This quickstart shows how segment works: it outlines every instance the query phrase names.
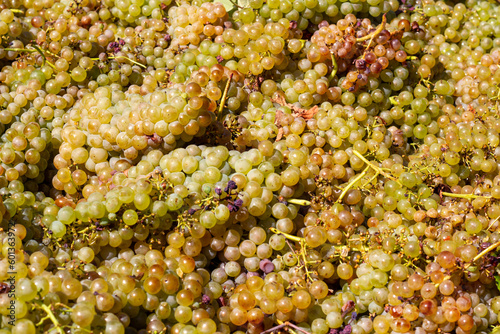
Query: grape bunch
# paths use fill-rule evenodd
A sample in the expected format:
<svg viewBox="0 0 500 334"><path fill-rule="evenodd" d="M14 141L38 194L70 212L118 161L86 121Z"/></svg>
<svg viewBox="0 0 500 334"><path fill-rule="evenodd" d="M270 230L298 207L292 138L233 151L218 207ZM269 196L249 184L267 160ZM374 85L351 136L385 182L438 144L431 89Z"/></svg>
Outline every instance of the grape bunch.
<svg viewBox="0 0 500 334"><path fill-rule="evenodd" d="M286 331L297 334L423 334L436 333L481 334L500 333L500 173L500 70L500 6L493 1L467 0L461 3L430 0L382 1L280 0L220 1L180 0L67 0L3 0L0 11L0 334L274 334Z"/></svg>

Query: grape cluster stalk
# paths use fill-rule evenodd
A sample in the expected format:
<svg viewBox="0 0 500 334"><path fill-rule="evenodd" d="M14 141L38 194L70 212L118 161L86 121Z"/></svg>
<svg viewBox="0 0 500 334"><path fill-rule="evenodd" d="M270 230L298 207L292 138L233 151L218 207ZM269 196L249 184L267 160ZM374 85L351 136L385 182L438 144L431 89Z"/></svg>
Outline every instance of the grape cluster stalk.
<svg viewBox="0 0 500 334"><path fill-rule="evenodd" d="M492 0L233 0L0 0L0 334L387 334L500 334L500 4Z"/></svg>

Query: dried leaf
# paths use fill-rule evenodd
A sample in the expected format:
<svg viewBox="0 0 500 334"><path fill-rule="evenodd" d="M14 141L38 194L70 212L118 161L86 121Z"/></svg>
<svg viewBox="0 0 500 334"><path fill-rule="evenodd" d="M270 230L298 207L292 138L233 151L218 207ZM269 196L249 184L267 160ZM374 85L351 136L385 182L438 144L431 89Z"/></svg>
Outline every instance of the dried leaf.
<svg viewBox="0 0 500 334"><path fill-rule="evenodd" d="M318 106L313 106L313 107L309 109L305 109L297 107L294 105L286 102L285 97L281 94L276 94L276 96L272 98L272 102L278 103L279 104L283 106L289 107L292 111L292 115L295 117L302 117L305 119L310 119L314 117L318 110Z"/></svg>
<svg viewBox="0 0 500 334"><path fill-rule="evenodd" d="M313 106L312 108L308 109L299 108L292 104L286 102L285 97L281 94L277 94L272 98L272 102L279 104L279 105L289 107L292 111L292 116L297 117L301 117L307 120L312 119L319 109L318 106ZM280 140L283 136L282 122L285 115L282 110L278 110L275 115L275 124L278 128L278 132L275 140Z"/></svg>
<svg viewBox="0 0 500 334"><path fill-rule="evenodd" d="M302 109L301 113L298 115L296 116L302 117L307 120L308 119L312 119L314 116L318 111L318 106L313 106L312 108L308 110Z"/></svg>
<svg viewBox="0 0 500 334"><path fill-rule="evenodd" d="M342 317L343 317L353 309L354 309L355 305L356 304L352 301L350 300L345 304L343 305L341 309L342 311Z"/></svg>
<svg viewBox="0 0 500 334"><path fill-rule="evenodd" d="M286 101L284 96L281 94L276 94L276 97L273 97L272 101L279 104L283 106L289 106L289 105Z"/></svg>
<svg viewBox="0 0 500 334"><path fill-rule="evenodd" d="M275 139L277 141L281 140L281 139L283 136L284 131L282 127L280 127L279 126L277 135Z"/></svg>
<svg viewBox="0 0 500 334"><path fill-rule="evenodd" d="M275 115L275 124L278 126L282 126L282 122L285 114L284 114L282 110L278 110Z"/></svg>
<svg viewBox="0 0 500 334"><path fill-rule="evenodd" d="M264 77L260 76L256 76L256 77L249 78L245 78L244 81L244 86L248 88L253 91L258 91L260 88L260 86L264 80Z"/></svg>
<svg viewBox="0 0 500 334"><path fill-rule="evenodd" d="M284 114L282 110L278 110L275 115L275 124L278 128L278 132L276 137L275 140L278 141L283 137L284 131L282 127L282 122L285 114Z"/></svg>

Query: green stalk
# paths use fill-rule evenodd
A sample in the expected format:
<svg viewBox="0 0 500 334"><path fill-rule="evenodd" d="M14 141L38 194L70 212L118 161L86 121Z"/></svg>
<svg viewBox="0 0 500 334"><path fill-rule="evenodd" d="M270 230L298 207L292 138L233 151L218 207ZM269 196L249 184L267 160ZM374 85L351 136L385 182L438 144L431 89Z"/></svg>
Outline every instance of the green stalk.
<svg viewBox="0 0 500 334"><path fill-rule="evenodd" d="M276 234L280 234L284 236L286 238L293 241L299 242L303 242L306 240L303 238L299 237L280 231L273 227L272 227L268 229L272 230L270 231Z"/></svg>
<svg viewBox="0 0 500 334"><path fill-rule="evenodd" d="M305 206L311 205L311 202L307 200L295 199L287 199L286 201L289 203L298 205Z"/></svg>
<svg viewBox="0 0 500 334"><path fill-rule="evenodd" d="M331 53L331 58L333 67L332 71L330 75L330 79L333 79L337 73L338 69L338 66L334 55L332 51Z"/></svg>
<svg viewBox="0 0 500 334"><path fill-rule="evenodd" d="M473 261L471 262L474 262L478 260L488 253L500 246L500 241L497 241L497 242L491 245L480 253L474 257Z"/></svg>
<svg viewBox="0 0 500 334"><path fill-rule="evenodd" d="M60 334L64 334L64 332L59 322L52 311L51 311L50 307L44 304L41 304L40 307L46 312L48 317L52 322L57 329Z"/></svg>
<svg viewBox="0 0 500 334"><path fill-rule="evenodd" d="M385 27L386 22L387 22L386 18L386 14L384 14L382 18L382 22L376 30L369 34L363 37L359 38L356 39L357 42L362 42L367 40L370 39L370 42L368 46L369 47L371 43L371 40L382 31Z"/></svg>
<svg viewBox="0 0 500 334"><path fill-rule="evenodd" d="M400 181L388 173L384 172L381 168L373 164L362 155L362 154L355 150L353 150L353 154L355 155L368 165L373 169L375 170L377 174L381 174L387 178L392 180L396 182L400 185L403 186Z"/></svg>
<svg viewBox="0 0 500 334"><path fill-rule="evenodd" d="M14 48L4 48L5 51L21 52L25 52L32 53L37 52L37 50L30 49Z"/></svg>
<svg viewBox="0 0 500 334"><path fill-rule="evenodd" d="M33 45L34 49L16 48L7 48L3 49L6 51L21 52L33 53L38 52L43 58L44 62L48 63L51 67L55 69L55 65L48 61L44 53L44 49L43 51L39 46L35 45Z"/></svg>
<svg viewBox="0 0 500 334"><path fill-rule="evenodd" d="M469 194L456 194L448 192L441 192L442 195L455 198L472 199L478 198L491 199L492 197L493 196L488 196Z"/></svg>
<svg viewBox="0 0 500 334"><path fill-rule="evenodd" d="M110 59L121 59L119 58L125 59L136 65L137 65L143 68L147 68L146 66L138 62L133 60L130 58L126 56L122 56L120 55L118 56L111 56L107 58ZM93 60L100 60L100 58L90 58Z"/></svg>
<svg viewBox="0 0 500 334"><path fill-rule="evenodd" d="M116 59L123 58L128 60L134 64L135 64L143 68L147 68L146 66L138 62L133 60L128 57L124 56L112 56L108 58L111 59Z"/></svg>
<svg viewBox="0 0 500 334"><path fill-rule="evenodd" d="M225 87L222 98L220 103L219 108L218 118L222 115L223 109L226 101L229 88L232 80L233 75L232 72L229 76L228 80Z"/></svg>
<svg viewBox="0 0 500 334"><path fill-rule="evenodd" d="M370 168L370 166L367 166L362 172L350 181L346 187L345 187L337 200L337 203L341 202L343 198L350 189L360 180L366 175Z"/></svg>
<svg viewBox="0 0 500 334"><path fill-rule="evenodd" d="M491 245L480 253L474 257L474 259L469 263L464 266L464 270L465 268L467 270L472 264L478 260L483 257L490 252L494 250L498 247L500 246L500 241L497 241L497 242Z"/></svg>

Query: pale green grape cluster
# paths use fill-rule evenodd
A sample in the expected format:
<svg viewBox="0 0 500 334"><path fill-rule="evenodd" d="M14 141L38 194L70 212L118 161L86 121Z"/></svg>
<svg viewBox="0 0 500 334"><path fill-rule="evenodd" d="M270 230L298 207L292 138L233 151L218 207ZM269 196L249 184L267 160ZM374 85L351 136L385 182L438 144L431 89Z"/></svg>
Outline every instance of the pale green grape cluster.
<svg viewBox="0 0 500 334"><path fill-rule="evenodd" d="M486 334L498 332L500 309L498 282L500 235L500 125L498 108L500 76L500 6L493 1L473 0L457 3L429 0L340 0L261 0L239 1L103 0L8 0L0 5L0 202L0 334L148 334L248 334L289 332L307 334L426 334L431 333Z"/></svg>

